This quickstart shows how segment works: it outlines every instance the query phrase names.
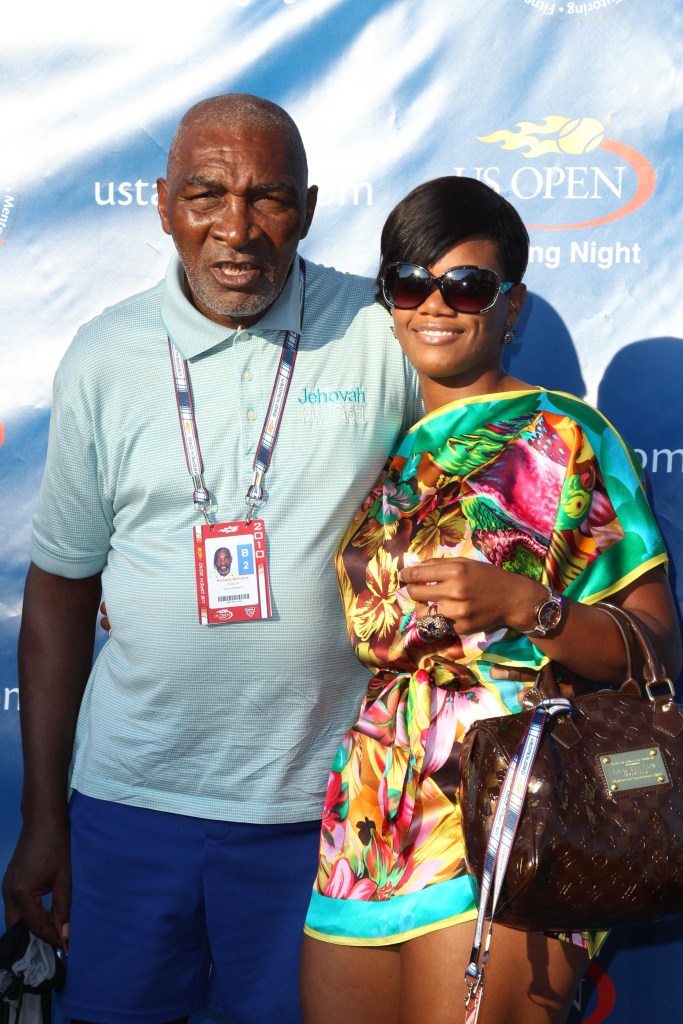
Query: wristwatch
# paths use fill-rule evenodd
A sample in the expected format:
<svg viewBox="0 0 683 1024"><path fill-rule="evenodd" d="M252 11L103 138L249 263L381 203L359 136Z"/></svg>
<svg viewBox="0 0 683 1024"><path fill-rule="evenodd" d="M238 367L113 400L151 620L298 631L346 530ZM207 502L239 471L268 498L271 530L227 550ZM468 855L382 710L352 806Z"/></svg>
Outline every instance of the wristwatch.
<svg viewBox="0 0 683 1024"><path fill-rule="evenodd" d="M533 628L529 630L519 630L522 634L534 638L543 637L557 629L562 620L564 599L547 584L543 584L547 591L547 596L535 607L534 612L536 622Z"/></svg>

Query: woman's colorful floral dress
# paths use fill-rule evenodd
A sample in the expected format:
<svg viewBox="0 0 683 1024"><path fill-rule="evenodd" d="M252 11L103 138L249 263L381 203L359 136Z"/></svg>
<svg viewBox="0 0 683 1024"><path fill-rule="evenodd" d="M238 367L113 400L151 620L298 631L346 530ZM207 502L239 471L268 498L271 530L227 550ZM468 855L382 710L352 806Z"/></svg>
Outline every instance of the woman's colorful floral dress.
<svg viewBox="0 0 683 1024"><path fill-rule="evenodd" d="M476 915L477 884L466 872L459 809L456 796L458 755L463 734L474 720L518 711L521 683L490 681L487 668L493 663L539 668L545 659L529 639L510 630L456 637L447 649L424 644L416 634L414 606L399 579L401 567L433 557L468 556L547 583L572 598L594 604L666 560L664 546L643 491L638 459L599 412L572 396L538 389L460 400L430 414L409 431L345 535L337 556L337 571L350 637L360 659L373 673L357 722L340 745L331 771L324 812L318 873L306 925L309 935L351 945L393 942Z"/></svg>

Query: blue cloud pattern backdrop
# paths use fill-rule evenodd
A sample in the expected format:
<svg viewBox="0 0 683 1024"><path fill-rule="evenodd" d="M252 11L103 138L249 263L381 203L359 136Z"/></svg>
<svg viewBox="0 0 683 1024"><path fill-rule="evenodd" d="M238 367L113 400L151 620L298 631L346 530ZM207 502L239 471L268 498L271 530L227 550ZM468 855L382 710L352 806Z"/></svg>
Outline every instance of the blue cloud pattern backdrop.
<svg viewBox="0 0 683 1024"><path fill-rule="evenodd" d="M575 3L527 0L208 0L195 10L170 2L166 8L124 0L97 11L79 0L64 0L60 5L19 6L3 12L0 177L0 273L2 277L2 373L0 377L0 701L0 861L7 861L19 824L20 758L15 650L32 515L45 453L52 375L78 325L126 295L145 289L163 276L171 246L157 219L155 178L163 174L172 130L185 108L204 96L235 90L258 93L286 106L302 130L320 200L313 228L301 248L306 257L347 270L373 274L381 225L394 203L420 180L451 173L475 175L503 192L517 206L531 233L532 259L526 279L531 295L510 359L514 373L530 381L574 392L599 406L636 447L647 471L654 505L673 559L679 606L683 598L683 534L679 509L683 480L682 345L683 279L682 185L677 165L683 146L683 0L587 0ZM683 927L674 922L645 935L634 930L625 949L610 945L584 982L572 1020L578 1022L662 1020L679 1007L683 992L677 967L683 948Z"/></svg>

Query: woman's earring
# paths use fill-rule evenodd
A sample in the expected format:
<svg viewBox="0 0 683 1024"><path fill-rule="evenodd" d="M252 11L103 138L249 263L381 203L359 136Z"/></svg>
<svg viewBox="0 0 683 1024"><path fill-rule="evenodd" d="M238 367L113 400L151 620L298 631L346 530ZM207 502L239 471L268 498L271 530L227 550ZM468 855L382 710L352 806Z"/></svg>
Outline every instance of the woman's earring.
<svg viewBox="0 0 683 1024"><path fill-rule="evenodd" d="M503 345L508 345L512 343L516 335L516 331L510 327L507 327L503 335L502 342Z"/></svg>
<svg viewBox="0 0 683 1024"><path fill-rule="evenodd" d="M390 330L394 337L397 338L397 335L394 327L393 324L390 326Z"/></svg>

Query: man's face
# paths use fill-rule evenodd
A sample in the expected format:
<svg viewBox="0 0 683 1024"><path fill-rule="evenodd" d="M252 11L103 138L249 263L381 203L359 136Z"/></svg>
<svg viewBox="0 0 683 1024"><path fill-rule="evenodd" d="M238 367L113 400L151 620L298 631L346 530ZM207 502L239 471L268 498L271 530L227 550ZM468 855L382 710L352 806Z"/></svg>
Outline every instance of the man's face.
<svg viewBox="0 0 683 1024"><path fill-rule="evenodd" d="M228 128L218 124L188 126L169 171L169 180L158 179L159 211L163 229L172 236L184 267L194 305L208 318L231 327L246 326L258 320L279 295L287 277L299 240L306 235L314 213L317 190L313 187L306 192L284 137L272 130L263 130L238 122Z"/></svg>
<svg viewBox="0 0 683 1024"><path fill-rule="evenodd" d="M226 576L230 573L232 558L228 549L224 548L221 548L216 551L214 558L214 564L217 571L221 576Z"/></svg>

